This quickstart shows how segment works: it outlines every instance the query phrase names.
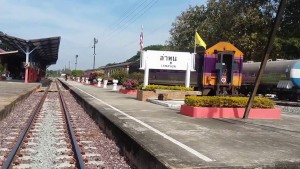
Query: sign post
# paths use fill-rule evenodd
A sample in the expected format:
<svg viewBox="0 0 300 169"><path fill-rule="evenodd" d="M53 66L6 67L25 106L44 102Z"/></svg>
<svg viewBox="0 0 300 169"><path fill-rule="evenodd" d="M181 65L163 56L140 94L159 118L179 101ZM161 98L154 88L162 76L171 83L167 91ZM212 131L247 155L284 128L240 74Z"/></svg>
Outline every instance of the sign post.
<svg viewBox="0 0 300 169"><path fill-rule="evenodd" d="M190 87L190 66L189 62L186 63L187 67L186 72L185 83L185 87Z"/></svg>
<svg viewBox="0 0 300 169"><path fill-rule="evenodd" d="M144 88L148 85L149 73L149 69L147 65L147 63L145 63L145 67L144 71L145 69L144 78L144 83L143 88Z"/></svg>
<svg viewBox="0 0 300 169"><path fill-rule="evenodd" d="M190 71L195 71L193 61L194 55L193 53L185 52L160 51L148 50L146 51L141 51L140 64L140 69L145 70L144 77L144 89L148 84L149 75L149 71L150 69L171 70L186 70L185 85L186 87L190 87Z"/></svg>

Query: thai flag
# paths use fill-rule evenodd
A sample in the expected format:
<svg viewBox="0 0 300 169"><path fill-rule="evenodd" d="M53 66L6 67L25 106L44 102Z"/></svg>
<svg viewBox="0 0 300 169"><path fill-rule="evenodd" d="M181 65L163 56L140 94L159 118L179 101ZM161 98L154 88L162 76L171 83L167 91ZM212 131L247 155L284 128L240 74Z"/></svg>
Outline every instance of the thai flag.
<svg viewBox="0 0 300 169"><path fill-rule="evenodd" d="M140 50L143 50L143 32L141 32L140 37Z"/></svg>

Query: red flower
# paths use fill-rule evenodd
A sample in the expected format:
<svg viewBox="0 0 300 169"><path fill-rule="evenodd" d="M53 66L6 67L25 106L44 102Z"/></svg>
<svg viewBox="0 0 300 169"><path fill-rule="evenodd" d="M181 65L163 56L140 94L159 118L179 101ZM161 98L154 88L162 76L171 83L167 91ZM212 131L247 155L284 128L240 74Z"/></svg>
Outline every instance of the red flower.
<svg viewBox="0 0 300 169"><path fill-rule="evenodd" d="M130 90L137 89L137 88L139 84L139 82L135 79L129 79L124 81L123 82L122 86L126 88L124 89Z"/></svg>

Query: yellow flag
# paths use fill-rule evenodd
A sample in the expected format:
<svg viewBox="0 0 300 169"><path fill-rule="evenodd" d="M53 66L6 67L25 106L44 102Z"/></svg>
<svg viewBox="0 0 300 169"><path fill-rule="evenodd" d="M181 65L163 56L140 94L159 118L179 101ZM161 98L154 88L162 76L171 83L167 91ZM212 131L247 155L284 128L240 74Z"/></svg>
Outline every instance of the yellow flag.
<svg viewBox="0 0 300 169"><path fill-rule="evenodd" d="M196 45L203 46L206 50L206 44L202 39L196 31L195 40Z"/></svg>

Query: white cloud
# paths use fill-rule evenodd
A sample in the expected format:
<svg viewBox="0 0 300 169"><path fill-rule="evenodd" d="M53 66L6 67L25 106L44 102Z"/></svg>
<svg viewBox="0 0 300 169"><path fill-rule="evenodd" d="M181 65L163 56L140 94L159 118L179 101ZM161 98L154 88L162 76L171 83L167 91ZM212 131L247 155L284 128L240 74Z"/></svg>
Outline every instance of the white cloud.
<svg viewBox="0 0 300 169"><path fill-rule="evenodd" d="M61 41L59 54L59 58L56 65L49 67L52 69L61 69L70 64L71 68L74 68L75 59L75 55L79 54L77 69L88 69L92 68L93 62L93 56L92 41L94 37L98 38L99 42L96 46L96 67L102 66L108 63L121 62L136 54L139 49L139 36L141 29L141 25L144 25L144 46L155 44L163 44L168 40L170 27L175 18L180 12L188 7L188 3L184 2L175 2L172 0L160 1L142 17L137 19L136 21L123 30L124 26L120 27L115 31L116 26L108 27L113 23L117 23L127 9L140 1L136 0L112 0L108 1L102 0L96 1L78 0L74 1L64 0L53 0L49 1L35 0L0 0L0 19L1 21L0 30L10 35L26 39L47 38L45 37L61 36ZM174 3L171 5L165 2ZM190 0L190 3L196 1Z"/></svg>

